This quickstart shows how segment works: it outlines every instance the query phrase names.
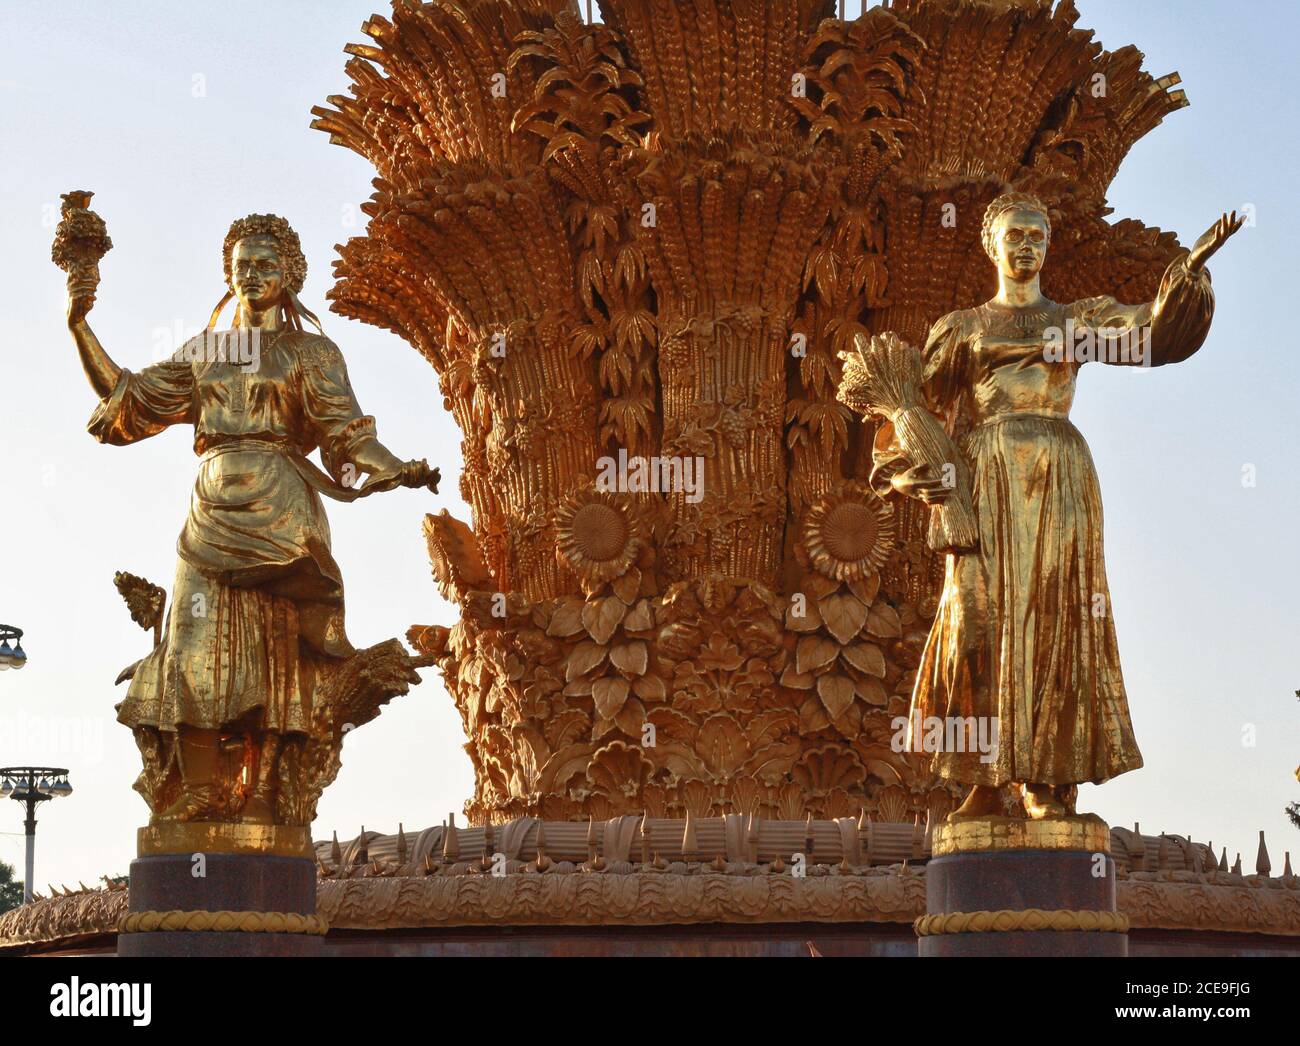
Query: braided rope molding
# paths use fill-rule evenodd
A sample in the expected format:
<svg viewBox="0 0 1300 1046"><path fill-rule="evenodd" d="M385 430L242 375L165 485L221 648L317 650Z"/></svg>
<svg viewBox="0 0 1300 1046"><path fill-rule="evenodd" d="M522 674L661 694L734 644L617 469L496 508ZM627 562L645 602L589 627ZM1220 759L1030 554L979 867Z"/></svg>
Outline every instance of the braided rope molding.
<svg viewBox="0 0 1300 1046"><path fill-rule="evenodd" d="M1090 910L1058 910L1027 909L945 913L922 916L915 921L914 930L918 937L943 934L1024 931L1078 931L1127 933L1131 924L1128 916L1122 913Z"/></svg>
<svg viewBox="0 0 1300 1046"><path fill-rule="evenodd" d="M303 934L324 936L328 931L327 921L316 915L304 915L292 913L240 911L170 910L126 913L118 923L118 933L167 932L239 932Z"/></svg>

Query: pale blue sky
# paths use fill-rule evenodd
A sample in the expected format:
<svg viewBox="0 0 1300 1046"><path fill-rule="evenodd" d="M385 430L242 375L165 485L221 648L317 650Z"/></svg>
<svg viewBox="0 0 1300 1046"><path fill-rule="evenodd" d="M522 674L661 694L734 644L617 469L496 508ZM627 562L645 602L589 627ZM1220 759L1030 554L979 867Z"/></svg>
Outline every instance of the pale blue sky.
<svg viewBox="0 0 1300 1046"><path fill-rule="evenodd" d="M28 630L29 668L0 675L0 762L69 765L77 792L41 811L36 886L126 872L147 808L130 790L139 762L128 731L113 721L114 675L149 648L111 586L113 571L125 568L171 587L175 541L196 469L186 428L127 449L100 447L83 430L94 403L63 322L63 275L49 262L50 216L65 190L90 188L115 240L91 323L117 362L136 369L153 359L160 329L201 327L222 291L220 244L230 220L254 210L283 213L300 231L311 269L303 297L344 350L363 409L378 416L380 436L402 457L426 456L444 469L443 496L403 491L350 506L329 505L337 557L347 580L349 633L360 644L402 634L409 624L453 621L430 578L419 526L423 512L445 508L469 518L458 498L459 433L442 409L433 369L395 336L324 313L334 244L357 231L372 172L366 163L308 128L310 107L345 88L342 48L379 4L368 0L0 2L0 458L6 475L0 521L0 619ZM1259 218L1212 262L1219 311L1207 346L1189 363L1152 372L1090 366L1081 379L1074 420L1091 442L1106 505L1108 571L1135 728L1147 766L1100 789L1085 788L1080 803L1115 824L1193 833L1254 863L1257 830L1266 829L1276 868L1300 840L1281 810L1300 794L1293 772L1300 757L1294 538L1300 515L1294 309L1297 234L1294 51L1300 20L1287 0L1078 0L1082 21L1110 48L1136 43L1154 75L1180 70L1191 102L1133 150L1111 192L1116 213L1177 231L1188 243L1223 210L1254 203ZM458 717L435 671L347 742L342 773L322 801L315 834L423 828L460 809L473 784ZM22 867L18 804L0 804L0 857ZM1257 486L1242 487L1245 464L1256 466Z"/></svg>

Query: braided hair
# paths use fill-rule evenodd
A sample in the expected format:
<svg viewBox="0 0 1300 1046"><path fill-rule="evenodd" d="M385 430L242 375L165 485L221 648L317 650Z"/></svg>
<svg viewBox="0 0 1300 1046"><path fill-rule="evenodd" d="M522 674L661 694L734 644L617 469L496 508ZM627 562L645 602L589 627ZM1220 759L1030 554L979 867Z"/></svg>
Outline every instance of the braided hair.
<svg viewBox="0 0 1300 1046"><path fill-rule="evenodd" d="M994 227L999 217L1011 210L1026 210L1041 214L1046 225L1049 239L1051 234L1051 223L1047 208L1037 196L1021 192L1008 192L1000 195L992 201L986 210L983 221L981 237L983 246L990 258L995 258Z"/></svg>

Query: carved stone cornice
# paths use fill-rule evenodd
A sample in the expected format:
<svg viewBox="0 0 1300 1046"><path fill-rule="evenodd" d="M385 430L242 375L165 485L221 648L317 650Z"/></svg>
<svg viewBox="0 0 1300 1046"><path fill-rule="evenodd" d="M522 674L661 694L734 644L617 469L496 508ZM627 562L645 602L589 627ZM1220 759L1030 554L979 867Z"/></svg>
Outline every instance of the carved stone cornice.
<svg viewBox="0 0 1300 1046"><path fill-rule="evenodd" d="M701 924L828 923L906 924L925 913L925 868L830 869L815 865L804 878L744 864L715 866L676 862L657 872L621 862L605 871L592 871L563 862L542 873L527 871L498 876L478 873L417 876L372 876L343 880L322 880L318 887L318 913L332 929L358 931L486 926L634 926ZM1222 873L1135 873L1117 882L1118 909L1136 930L1156 929L1204 933L1241 933L1300 938L1300 878L1239 876ZM41 900L0 916L0 947L66 942L114 933L127 910L127 890L96 890Z"/></svg>
<svg viewBox="0 0 1300 1046"><path fill-rule="evenodd" d="M1204 876L1186 872L1167 873L1135 873L1117 883L1117 907L1129 917L1133 929L1164 929L1267 934L1285 936L1300 936L1300 881L1296 877L1270 878L1259 876L1238 876L1221 873Z"/></svg>
<svg viewBox="0 0 1300 1046"><path fill-rule="evenodd" d="M338 929L379 929L439 926L509 925L638 925L795 922L908 922L924 911L925 883L922 875L880 871L869 874L827 875L796 878L790 875L736 875L707 871L691 874L663 872L484 875L321 882L318 892L318 912Z"/></svg>

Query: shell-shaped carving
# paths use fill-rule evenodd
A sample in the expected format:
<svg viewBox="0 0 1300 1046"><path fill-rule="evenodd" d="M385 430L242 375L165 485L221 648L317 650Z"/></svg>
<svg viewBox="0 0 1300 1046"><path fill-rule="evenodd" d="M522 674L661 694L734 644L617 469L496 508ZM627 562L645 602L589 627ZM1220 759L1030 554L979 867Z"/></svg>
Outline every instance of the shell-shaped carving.
<svg viewBox="0 0 1300 1046"><path fill-rule="evenodd" d="M680 785L678 791L680 802L684 811L688 811L695 817L704 817L712 815L715 801L715 790L710 784L703 780L697 779L691 779Z"/></svg>
<svg viewBox="0 0 1300 1046"><path fill-rule="evenodd" d="M828 745L805 753L792 769L792 777L813 794L823 795L836 788L847 791L860 790L866 776L866 769L856 753L849 749L836 745Z"/></svg>
<svg viewBox="0 0 1300 1046"><path fill-rule="evenodd" d="M643 756L641 748L616 741L599 749L592 758L586 772L587 779L593 788L606 793L628 796L639 795L646 779L653 769L652 764Z"/></svg>
<svg viewBox="0 0 1300 1046"><path fill-rule="evenodd" d="M877 820L888 823L899 823L912 821L907 793L903 788L896 786L890 786L882 790L878 798L877 809Z"/></svg>
<svg viewBox="0 0 1300 1046"><path fill-rule="evenodd" d="M742 814L758 814L767 797L767 789L754 778L747 776L741 776L733 779L730 784L729 792L731 812Z"/></svg>

